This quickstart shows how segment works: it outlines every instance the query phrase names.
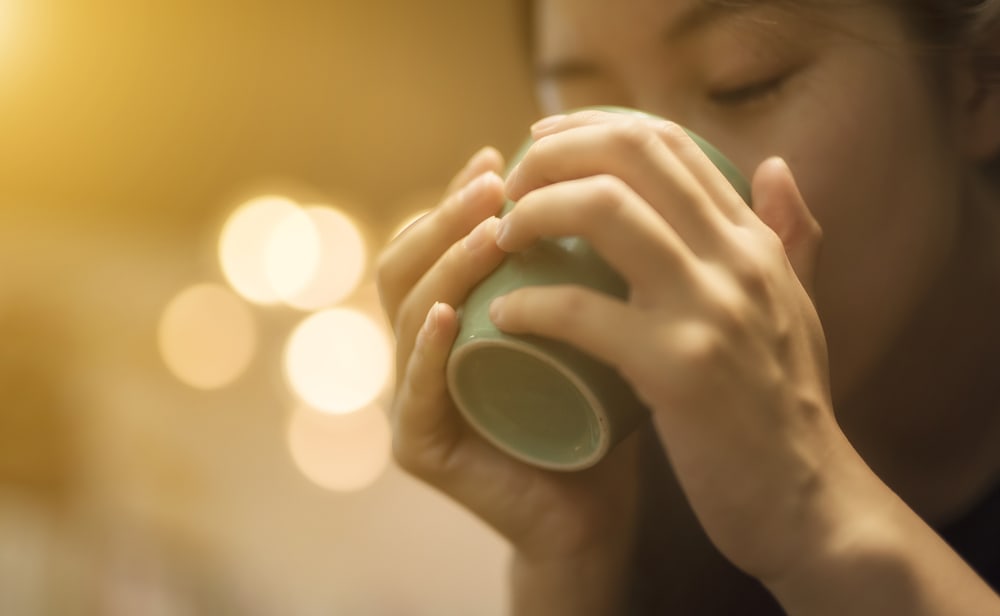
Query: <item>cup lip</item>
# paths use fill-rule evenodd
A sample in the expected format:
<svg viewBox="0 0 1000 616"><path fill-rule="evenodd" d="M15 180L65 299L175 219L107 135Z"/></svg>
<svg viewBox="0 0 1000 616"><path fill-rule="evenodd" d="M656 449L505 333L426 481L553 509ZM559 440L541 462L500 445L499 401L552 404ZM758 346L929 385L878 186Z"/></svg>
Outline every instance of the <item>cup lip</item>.
<svg viewBox="0 0 1000 616"><path fill-rule="evenodd" d="M475 338L466 341L452 352L446 367L446 381L451 397L464 419L487 441L505 453L521 461L543 469L557 471L579 471L595 465L610 451L611 437L611 425L604 405L586 382L542 349L517 339L505 338ZM485 346L512 349L528 354L545 363L561 374L578 390L593 410L601 429L597 445L589 455L570 463L557 463L529 455L505 443L491 434L467 407L457 383L457 368L459 360L471 350L478 350Z"/></svg>

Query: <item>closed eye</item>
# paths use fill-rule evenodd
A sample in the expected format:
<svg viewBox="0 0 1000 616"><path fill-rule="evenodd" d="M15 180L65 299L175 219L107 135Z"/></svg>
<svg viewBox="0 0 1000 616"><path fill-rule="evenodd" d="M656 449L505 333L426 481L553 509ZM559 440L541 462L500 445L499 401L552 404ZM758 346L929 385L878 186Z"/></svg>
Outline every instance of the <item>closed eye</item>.
<svg viewBox="0 0 1000 616"><path fill-rule="evenodd" d="M727 88L710 91L707 96L713 103L723 106L740 106L759 101L778 92L790 75L784 74L775 77L732 88Z"/></svg>

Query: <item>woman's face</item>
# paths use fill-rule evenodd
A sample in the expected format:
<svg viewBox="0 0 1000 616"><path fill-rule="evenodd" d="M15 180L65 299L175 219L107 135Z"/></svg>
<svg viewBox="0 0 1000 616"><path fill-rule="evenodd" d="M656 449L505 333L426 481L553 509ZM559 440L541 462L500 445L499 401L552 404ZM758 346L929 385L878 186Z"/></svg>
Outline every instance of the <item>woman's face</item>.
<svg viewBox="0 0 1000 616"><path fill-rule="evenodd" d="M679 122L714 143L749 176L759 162L774 154L786 158L810 207L824 230L824 244L817 275L816 298L829 340L835 396L854 389L886 353L935 278L940 275L959 232L959 179L962 174L956 126L947 95L919 62L901 18L876 2L823 3L824 8L803 9L800 3L751 2L748 9L721 8L694 0L541 0L535 4L537 88L546 113L594 104L634 106Z"/></svg>

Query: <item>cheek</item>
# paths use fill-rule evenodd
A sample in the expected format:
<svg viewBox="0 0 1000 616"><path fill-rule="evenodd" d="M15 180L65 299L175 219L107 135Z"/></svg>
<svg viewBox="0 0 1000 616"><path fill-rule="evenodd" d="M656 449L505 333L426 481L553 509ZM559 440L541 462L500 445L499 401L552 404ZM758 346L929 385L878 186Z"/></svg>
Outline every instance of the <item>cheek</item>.
<svg viewBox="0 0 1000 616"><path fill-rule="evenodd" d="M802 147L790 157L806 199L824 230L824 244L817 274L817 300L829 341L834 387L840 394L849 391L872 370L889 349L945 265L954 242L959 210L953 145L945 142L937 128L941 122L919 82L899 76L900 83L871 83L867 89L852 89L864 95L848 96L843 94L825 99L826 112L813 115L823 121L813 122L800 134Z"/></svg>

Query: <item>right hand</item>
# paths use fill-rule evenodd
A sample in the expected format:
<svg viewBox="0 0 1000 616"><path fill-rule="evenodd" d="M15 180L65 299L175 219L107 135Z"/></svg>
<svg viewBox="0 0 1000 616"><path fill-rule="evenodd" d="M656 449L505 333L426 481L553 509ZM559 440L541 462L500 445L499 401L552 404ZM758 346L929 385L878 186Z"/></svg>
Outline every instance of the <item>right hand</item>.
<svg viewBox="0 0 1000 616"><path fill-rule="evenodd" d="M505 253L496 246L496 216L504 201L501 154L490 147L479 152L453 180L441 204L400 235L380 257L377 275L380 298L396 334L398 383L392 409L394 455L402 468L459 502L510 541L515 551L515 562L550 569L562 562L609 560L609 566L622 571L631 548L637 497L637 443L634 437L619 445L601 464L581 472L565 473L542 470L518 461L493 447L464 422L448 394L445 378L446 361L459 325L454 307L462 303L471 289L503 260Z"/></svg>

